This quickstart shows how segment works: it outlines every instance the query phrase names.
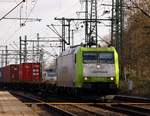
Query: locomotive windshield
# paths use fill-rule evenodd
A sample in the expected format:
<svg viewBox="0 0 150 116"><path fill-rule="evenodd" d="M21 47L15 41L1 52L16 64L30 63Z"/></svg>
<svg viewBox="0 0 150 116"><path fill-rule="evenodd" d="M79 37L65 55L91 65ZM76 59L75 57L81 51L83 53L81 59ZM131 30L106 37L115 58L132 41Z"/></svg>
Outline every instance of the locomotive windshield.
<svg viewBox="0 0 150 116"><path fill-rule="evenodd" d="M97 54L95 53L83 53L83 62L86 63L97 63Z"/></svg>
<svg viewBox="0 0 150 116"><path fill-rule="evenodd" d="M114 62L114 54L111 52L101 52L103 53L99 53L98 58L100 63L113 64Z"/></svg>
<svg viewBox="0 0 150 116"><path fill-rule="evenodd" d="M83 55L83 63L87 64L88 63L98 63L109 64L113 64L114 62L114 56L113 52L84 52Z"/></svg>

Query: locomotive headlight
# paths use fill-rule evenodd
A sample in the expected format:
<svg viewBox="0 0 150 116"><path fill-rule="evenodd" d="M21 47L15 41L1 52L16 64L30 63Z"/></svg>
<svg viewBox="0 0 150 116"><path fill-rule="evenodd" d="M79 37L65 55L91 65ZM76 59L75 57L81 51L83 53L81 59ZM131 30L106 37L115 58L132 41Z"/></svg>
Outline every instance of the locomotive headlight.
<svg viewBox="0 0 150 116"><path fill-rule="evenodd" d="M98 70L100 67L100 65L97 65Z"/></svg>
<svg viewBox="0 0 150 116"><path fill-rule="evenodd" d="M88 78L86 77L84 77L84 80L88 80Z"/></svg>
<svg viewBox="0 0 150 116"><path fill-rule="evenodd" d="M114 77L112 77L109 79L113 81L114 79Z"/></svg>

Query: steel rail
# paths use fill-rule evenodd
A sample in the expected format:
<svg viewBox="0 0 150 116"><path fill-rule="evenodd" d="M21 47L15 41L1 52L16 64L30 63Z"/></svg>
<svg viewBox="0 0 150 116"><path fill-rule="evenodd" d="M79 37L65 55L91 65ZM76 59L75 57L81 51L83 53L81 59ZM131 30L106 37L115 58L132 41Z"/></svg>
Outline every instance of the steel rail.
<svg viewBox="0 0 150 116"><path fill-rule="evenodd" d="M34 102L35 102L35 101L40 103L42 103L37 105L45 108L44 109L48 112L51 112L52 110L56 112L62 114L60 115L69 116L77 116L69 112L65 111L62 109L55 107L54 106L47 103L39 99L31 97L25 95L19 94L15 92L13 92L11 91L10 93L15 96L18 96L23 98L24 99L30 100ZM34 104L36 103L32 103Z"/></svg>
<svg viewBox="0 0 150 116"><path fill-rule="evenodd" d="M104 116L104 113L102 112L97 112L93 110L93 111L89 108L85 108L79 105L83 104L81 105L88 105L90 106L88 107L92 107L89 105L91 105L97 104L97 103L68 103L70 102L66 103L51 103L45 102L39 99L32 97L16 93L12 92L11 92L13 95L18 96L24 99L25 99L24 105L25 104L29 106L36 105L42 108L48 112L49 112L53 111L61 114L67 116L77 116L78 114L78 112L76 112L76 113L65 109L65 107L61 108L60 106L59 108L59 105L63 105L61 106L67 105L74 109L75 108L76 108L88 114L93 115L100 116ZM26 99L31 101L32 102L28 102L30 101L26 102ZM99 102L98 105L99 104L100 104Z"/></svg>
<svg viewBox="0 0 150 116"><path fill-rule="evenodd" d="M116 107L128 109L132 111L133 112L134 110L134 112L142 115L146 115L146 116L150 115L150 109L145 108L138 106L129 105L123 104L119 104L117 105L113 105L111 106Z"/></svg>
<svg viewBox="0 0 150 116"><path fill-rule="evenodd" d="M149 116L150 112L149 114L150 110L148 109L147 109L140 107L137 108L136 106L127 105L123 104L116 104L114 105L110 103L109 105L107 104L103 105L105 104L100 105L100 104L93 105L96 107L100 107L107 110L111 111L118 112L129 115L133 115L144 116Z"/></svg>
<svg viewBox="0 0 150 116"><path fill-rule="evenodd" d="M79 105L81 104L76 105L78 104L74 105L76 104L69 104L71 105L85 111L97 116L103 116L104 114L97 112L95 112L90 109L85 108L81 106ZM86 103L86 105L87 105L87 104Z"/></svg>
<svg viewBox="0 0 150 116"><path fill-rule="evenodd" d="M68 105L71 107L75 107L81 110L86 112L87 113L97 115L104 115L97 112L91 111L93 110L86 109L79 105L90 105L107 110L119 113L121 113L129 115L135 115L148 116L150 113L150 109L148 109L141 107L139 106L145 105L150 105L150 103L144 102L136 103L138 102L128 103L129 102L125 103L116 103L118 102L112 103L91 103L93 102L87 103L68 103L70 102L66 103L67 102L63 103L58 103L54 102L48 103L50 102L45 102L41 100L38 97L37 99L33 97L28 96L19 94L12 92L13 95L15 95L15 94L25 99L30 100L32 101L30 102L31 101L26 102L25 100L24 104L29 105L36 104L38 106L43 107L48 111L50 110L61 114L64 115L69 116L73 116L77 115L75 113L71 113L71 111L67 111L63 108L59 108L59 106L57 108L57 105ZM139 107L135 106L132 105L138 105ZM135 97L131 97L132 99ZM146 98L145 100L147 100ZM136 98L137 100L137 97Z"/></svg>
<svg viewBox="0 0 150 116"><path fill-rule="evenodd" d="M65 102L46 102L47 104L54 105L61 105L59 104L64 105L69 105L67 104L72 105L96 105L94 104L99 105L110 105L108 104L114 105L118 105L118 103L83 103L85 102L81 103L79 101L79 103ZM120 104L127 105L150 105L150 103L122 103ZM24 102L24 104L28 104L26 105L31 104L33 103L33 102ZM34 102L34 103L38 105L39 104L44 104L39 102Z"/></svg>
<svg viewBox="0 0 150 116"><path fill-rule="evenodd" d="M139 102L144 103L142 102L146 103L150 103L150 98L147 98L134 96L120 95L115 95L114 100L126 101L135 102Z"/></svg>

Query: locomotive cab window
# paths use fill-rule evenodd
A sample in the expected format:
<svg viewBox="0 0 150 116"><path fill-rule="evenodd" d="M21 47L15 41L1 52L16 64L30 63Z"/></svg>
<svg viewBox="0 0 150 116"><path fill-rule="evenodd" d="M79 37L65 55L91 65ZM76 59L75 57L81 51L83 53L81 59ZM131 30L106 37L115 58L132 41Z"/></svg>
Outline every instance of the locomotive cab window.
<svg viewBox="0 0 150 116"><path fill-rule="evenodd" d="M89 52L86 52L84 53L83 54L83 63L86 63L84 64L89 63L97 63L97 54L95 53L90 52L92 53Z"/></svg>
<svg viewBox="0 0 150 116"><path fill-rule="evenodd" d="M83 55L83 62L84 64L91 63L100 63L109 64L113 64L114 62L114 53L112 52L84 52Z"/></svg>
<svg viewBox="0 0 150 116"><path fill-rule="evenodd" d="M111 64L115 63L114 62L114 53L112 52L101 52L100 54L99 52L98 58L100 63Z"/></svg>

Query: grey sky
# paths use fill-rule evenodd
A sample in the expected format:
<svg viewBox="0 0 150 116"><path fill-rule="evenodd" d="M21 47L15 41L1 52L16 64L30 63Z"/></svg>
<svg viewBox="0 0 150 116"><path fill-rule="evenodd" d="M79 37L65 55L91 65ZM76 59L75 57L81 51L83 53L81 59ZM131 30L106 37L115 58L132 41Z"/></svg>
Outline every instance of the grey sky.
<svg viewBox="0 0 150 116"><path fill-rule="evenodd" d="M63 16L70 16L76 11L78 7L74 6L72 6L79 2L78 1L72 0L38 0L38 1L33 10L30 16L31 17L39 18L43 19L42 22L32 22L26 23L26 26L21 28L19 26L19 21L15 20L2 20L0 23L0 41L5 44L7 44L12 40L16 41L18 37L17 36L19 35L23 35L27 33L29 33L29 35L31 35L38 32L42 34L43 31L46 31L42 29L47 27L45 26L54 22L54 17L58 16L62 17ZM20 0L16 0L17 2L0 2L0 15L1 17L16 5L19 1ZM26 10L26 4L24 4L22 10L22 14L25 18L26 12L27 12L27 16L29 14L31 9L33 6L31 0L27 0L28 4L27 9L28 11L24 11ZM19 10L20 8L18 7L9 15L6 17L19 17ZM32 31L34 33L31 33L31 29ZM11 1L13 1L13 0L9 0ZM37 0L32 0L35 1ZM29 28L29 32L28 30ZM22 32L23 30L23 34ZM43 27L44 26L46 27ZM8 41L5 41L6 40Z"/></svg>
<svg viewBox="0 0 150 116"><path fill-rule="evenodd" d="M19 36L22 36L27 35L29 39L36 39L36 33L40 33L40 36L57 36L49 30L46 26L46 25L54 23L55 24L60 24L59 22L54 20L54 17L77 17L76 12L81 10L81 7L80 0L25 0L28 2L22 5L22 10L21 14L23 18L24 17L28 16L30 14L29 19L30 18L40 18L43 20L40 22L27 22L25 26L21 28L20 27L20 22L16 20L5 20L5 19L0 21L0 45L8 45L12 43L14 40L17 44L19 41ZM2 17L4 15L21 1L22 0L0 0L0 17ZM83 32L84 29L79 29L75 34L76 38L75 43L79 43L80 42L84 39ZM104 36L109 33L109 28L103 25L103 26L99 28L99 35L103 37ZM20 15L20 11L19 13L20 7L18 7L11 13L6 17L19 17ZM100 18L103 18L101 15L102 15L104 10L108 10L106 9L108 8L100 6L100 3L98 6L98 14ZM110 0L97 0L101 3L104 3L111 4ZM110 13L108 16L107 14L104 18L106 18L110 17ZM35 7L34 7L35 2L36 3ZM31 14L30 13L30 11L32 11Z"/></svg>

